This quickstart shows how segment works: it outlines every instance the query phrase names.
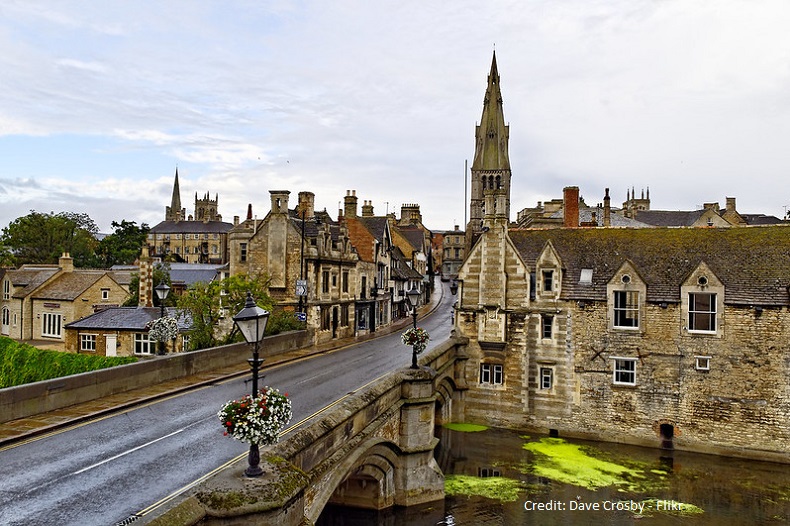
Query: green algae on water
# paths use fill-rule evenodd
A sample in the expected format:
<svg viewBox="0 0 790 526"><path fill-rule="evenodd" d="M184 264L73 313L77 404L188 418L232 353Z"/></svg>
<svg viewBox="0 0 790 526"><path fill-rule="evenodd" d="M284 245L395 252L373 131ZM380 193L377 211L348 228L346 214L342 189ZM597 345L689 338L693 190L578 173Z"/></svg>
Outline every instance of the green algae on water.
<svg viewBox="0 0 790 526"><path fill-rule="evenodd" d="M620 486L631 491L638 491L643 490L650 485L645 476L646 467L628 467L612 462L596 458L583 451L581 446L568 443L562 439L556 438L544 438L537 442L530 442L523 445L523 449L537 453L535 461L530 467L532 472L536 475L560 482L593 490L609 486Z"/></svg>
<svg viewBox="0 0 790 526"><path fill-rule="evenodd" d="M692 504L669 500L653 498L641 501L645 504L645 509L654 512L663 513L672 515L689 516L696 515L704 513L704 510Z"/></svg>
<svg viewBox="0 0 790 526"><path fill-rule="evenodd" d="M478 432L487 430L489 428L487 426L475 424L467 423L448 423L441 426L447 429L454 431L465 432Z"/></svg>
<svg viewBox="0 0 790 526"><path fill-rule="evenodd" d="M466 475L445 475L445 495L450 496L462 495L469 496L480 496L503 502L512 502L518 500L518 494L521 488L521 482L517 480L503 477L478 477Z"/></svg>

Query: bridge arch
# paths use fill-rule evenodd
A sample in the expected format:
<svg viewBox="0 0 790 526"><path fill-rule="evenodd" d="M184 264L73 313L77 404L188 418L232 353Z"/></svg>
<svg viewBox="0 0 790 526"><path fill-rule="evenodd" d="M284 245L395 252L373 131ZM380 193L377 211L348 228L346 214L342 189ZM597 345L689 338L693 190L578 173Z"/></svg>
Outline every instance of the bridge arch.
<svg viewBox="0 0 790 526"><path fill-rule="evenodd" d="M442 425L453 421L453 400L457 391L457 387L454 381L451 377L443 376L435 388L435 425Z"/></svg>
<svg viewBox="0 0 790 526"><path fill-rule="evenodd" d="M399 464L398 460L399 448L391 442L382 438L372 437L356 445L353 451L324 475L319 483L313 485L317 490L305 515L312 523L316 522L326 504L331 503L378 510L390 507L395 504L396 482L396 470Z"/></svg>

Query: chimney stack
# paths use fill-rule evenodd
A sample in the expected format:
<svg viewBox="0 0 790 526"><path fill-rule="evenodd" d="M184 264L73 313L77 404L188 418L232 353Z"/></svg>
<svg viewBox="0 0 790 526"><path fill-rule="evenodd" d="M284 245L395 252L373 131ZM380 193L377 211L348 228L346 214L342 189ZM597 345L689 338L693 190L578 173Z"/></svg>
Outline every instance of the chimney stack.
<svg viewBox="0 0 790 526"><path fill-rule="evenodd" d="M611 199L609 195L609 188L605 188L605 193L603 205L603 227L611 227Z"/></svg>
<svg viewBox="0 0 790 526"><path fill-rule="evenodd" d="M572 186L563 188L563 198L564 220L563 226L567 228L577 228L579 225L579 188L576 186Z"/></svg>
<svg viewBox="0 0 790 526"><path fill-rule="evenodd" d="M366 200L364 202L363 200L362 213L362 217L372 217L374 216L374 212L373 208L372 201Z"/></svg>
<svg viewBox="0 0 790 526"><path fill-rule="evenodd" d="M355 190L347 190L347 193L344 199L344 216L347 218L357 218L357 199Z"/></svg>
<svg viewBox="0 0 790 526"><path fill-rule="evenodd" d="M59 259L59 266L64 273L69 273L73 272L74 268L73 259L68 252L63 252Z"/></svg>
<svg viewBox="0 0 790 526"><path fill-rule="evenodd" d="M153 307L153 267L149 252L148 246L144 244L142 250L139 260L138 287L138 306L145 307Z"/></svg>
<svg viewBox="0 0 790 526"><path fill-rule="evenodd" d="M300 217L304 214L304 218L308 220L312 219L315 215L314 206L315 195L313 192L303 191L298 193L298 200L299 200L297 212Z"/></svg>
<svg viewBox="0 0 790 526"><path fill-rule="evenodd" d="M736 198L734 197L727 197L726 200L726 211L731 212L736 212Z"/></svg>

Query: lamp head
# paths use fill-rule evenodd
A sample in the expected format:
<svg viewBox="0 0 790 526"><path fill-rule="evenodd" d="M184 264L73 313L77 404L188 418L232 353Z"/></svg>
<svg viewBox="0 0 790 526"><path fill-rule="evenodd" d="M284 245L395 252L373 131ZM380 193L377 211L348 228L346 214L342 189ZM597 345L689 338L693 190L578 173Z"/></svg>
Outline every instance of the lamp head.
<svg viewBox="0 0 790 526"><path fill-rule="evenodd" d="M156 293L159 300L163 300L167 298L170 290L170 287L162 280L159 285L157 285L154 289Z"/></svg>
<svg viewBox="0 0 790 526"><path fill-rule="evenodd" d="M418 286L413 286L406 294L406 300L411 308L415 308L419 307L421 297L421 293Z"/></svg>
<svg viewBox="0 0 790 526"><path fill-rule="evenodd" d="M250 292L248 291L245 306L238 314L232 318L238 327L244 338L247 343L252 343L259 342L263 339L269 316L269 312L257 306L254 301Z"/></svg>

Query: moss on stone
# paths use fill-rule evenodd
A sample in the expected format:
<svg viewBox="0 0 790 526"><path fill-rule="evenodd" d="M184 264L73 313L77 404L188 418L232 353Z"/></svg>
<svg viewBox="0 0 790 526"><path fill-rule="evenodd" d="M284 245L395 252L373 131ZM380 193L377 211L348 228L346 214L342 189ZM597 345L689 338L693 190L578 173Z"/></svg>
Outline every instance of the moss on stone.
<svg viewBox="0 0 790 526"><path fill-rule="evenodd" d="M445 428L453 431L466 432L479 432L487 430L488 428L487 426L475 424L467 423L447 423L442 425Z"/></svg>
<svg viewBox="0 0 790 526"><path fill-rule="evenodd" d="M519 493L522 489L522 483L518 480L502 477L479 477L464 475L445 475L445 494L449 496L463 495L468 496L479 496L503 502L512 502L517 500Z"/></svg>

